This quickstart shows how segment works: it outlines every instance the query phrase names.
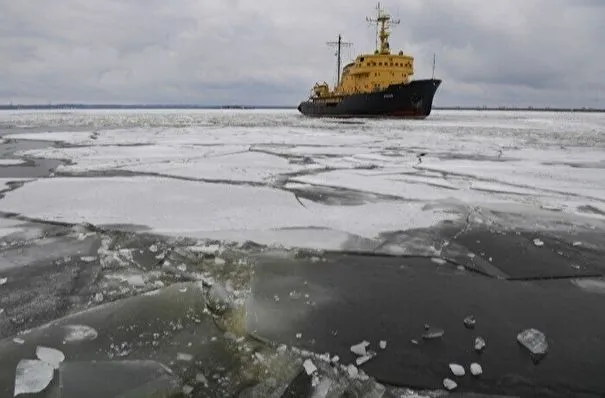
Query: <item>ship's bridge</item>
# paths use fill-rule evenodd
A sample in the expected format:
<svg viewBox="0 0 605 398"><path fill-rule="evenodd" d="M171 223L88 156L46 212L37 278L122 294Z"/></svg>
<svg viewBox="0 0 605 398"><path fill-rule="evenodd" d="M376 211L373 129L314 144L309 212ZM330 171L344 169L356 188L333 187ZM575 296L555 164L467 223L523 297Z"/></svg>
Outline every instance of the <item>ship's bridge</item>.
<svg viewBox="0 0 605 398"><path fill-rule="evenodd" d="M340 84L335 91L339 94L348 94L370 92L385 89L391 84L404 83L408 82L414 72L413 66L414 58L400 52L396 55L382 53L361 55L356 58L355 61L349 64L344 67Z"/></svg>

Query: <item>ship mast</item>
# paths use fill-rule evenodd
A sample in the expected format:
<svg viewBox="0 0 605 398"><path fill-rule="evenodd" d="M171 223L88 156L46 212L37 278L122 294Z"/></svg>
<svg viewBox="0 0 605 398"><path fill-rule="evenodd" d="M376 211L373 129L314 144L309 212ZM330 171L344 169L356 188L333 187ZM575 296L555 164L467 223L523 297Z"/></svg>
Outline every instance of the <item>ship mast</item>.
<svg viewBox="0 0 605 398"><path fill-rule="evenodd" d="M342 39L341 35L339 33L338 40L339 41L326 43L330 46L337 46L337 54L336 52L337 59L337 80L335 86L335 87L339 85L340 84L341 62L341 48L344 47L348 47L352 45L352 43L348 42L343 42Z"/></svg>
<svg viewBox="0 0 605 398"><path fill-rule="evenodd" d="M395 20L391 19L390 15L384 12L379 3L376 8L377 12L377 18L366 18L367 21L376 24L377 35L376 46L376 52L383 54L390 54L390 48L389 44L388 39L390 35L389 29L391 25L395 25L400 23L399 19ZM377 43L380 42L380 45Z"/></svg>

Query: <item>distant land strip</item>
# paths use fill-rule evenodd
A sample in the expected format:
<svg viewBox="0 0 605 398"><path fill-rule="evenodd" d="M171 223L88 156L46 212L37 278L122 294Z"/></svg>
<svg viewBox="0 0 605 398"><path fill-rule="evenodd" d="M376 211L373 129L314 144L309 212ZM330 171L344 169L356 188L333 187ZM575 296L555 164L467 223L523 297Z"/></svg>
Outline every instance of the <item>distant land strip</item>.
<svg viewBox="0 0 605 398"><path fill-rule="evenodd" d="M0 110L52 110L89 109L93 110L98 109L112 109L117 110L122 109L135 110L139 109L143 110L148 109L171 109L175 110L198 109L283 109L296 109L296 106L258 106L236 105L220 105L212 106L189 104L43 104L11 104L7 105L0 105ZM469 110L478 111L525 111L558 112L605 112L605 108L597 108L587 107L575 108L553 107L512 107L502 106L498 107L476 106L434 106L433 110L460 110L465 111Z"/></svg>

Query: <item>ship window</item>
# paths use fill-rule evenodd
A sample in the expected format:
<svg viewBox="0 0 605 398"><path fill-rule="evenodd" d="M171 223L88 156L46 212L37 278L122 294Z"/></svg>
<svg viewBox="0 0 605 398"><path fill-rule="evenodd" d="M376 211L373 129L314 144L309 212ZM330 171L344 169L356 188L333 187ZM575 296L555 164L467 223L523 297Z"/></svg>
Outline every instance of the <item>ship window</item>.
<svg viewBox="0 0 605 398"><path fill-rule="evenodd" d="M382 66L382 62L379 62L379 66Z"/></svg>
<svg viewBox="0 0 605 398"><path fill-rule="evenodd" d="M360 60L360 62L363 62L364 61L364 57L361 57Z"/></svg>

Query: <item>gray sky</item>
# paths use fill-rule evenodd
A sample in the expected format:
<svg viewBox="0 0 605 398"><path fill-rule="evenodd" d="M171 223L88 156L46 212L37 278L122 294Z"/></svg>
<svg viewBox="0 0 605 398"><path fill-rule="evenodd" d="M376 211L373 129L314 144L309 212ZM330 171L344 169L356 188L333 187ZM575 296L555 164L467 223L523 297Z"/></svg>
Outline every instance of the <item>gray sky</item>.
<svg viewBox="0 0 605 398"><path fill-rule="evenodd" d="M324 80L332 83L336 75L334 51L325 44L340 33L355 46L344 52L346 61L358 53L374 51L374 29L364 19L374 15L375 2L343 0L84 0L0 0L0 103L44 103L49 102L246 104L295 105L306 97L315 81ZM416 78L430 77L433 53L437 53L437 76L444 80L435 100L436 105L502 105L605 106L605 0L383 0L382 5L402 22L393 29L390 48L403 51L415 57Z"/></svg>

